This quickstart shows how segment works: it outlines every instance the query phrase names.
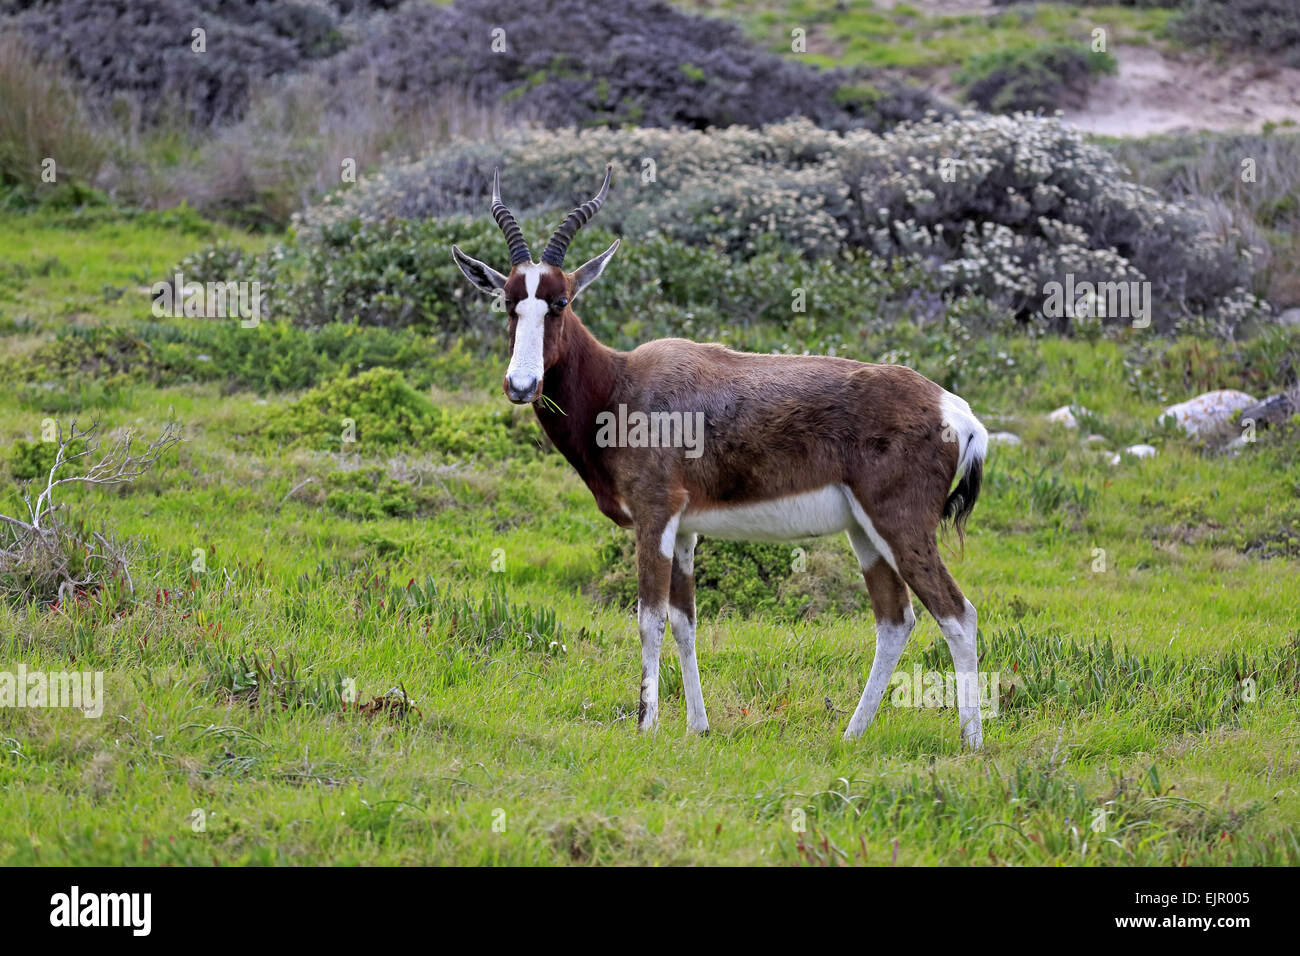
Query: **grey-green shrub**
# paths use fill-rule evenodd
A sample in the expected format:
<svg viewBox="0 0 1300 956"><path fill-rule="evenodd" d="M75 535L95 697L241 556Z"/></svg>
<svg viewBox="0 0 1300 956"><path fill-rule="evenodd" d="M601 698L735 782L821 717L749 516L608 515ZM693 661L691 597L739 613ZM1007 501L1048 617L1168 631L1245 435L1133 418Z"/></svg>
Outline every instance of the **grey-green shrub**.
<svg viewBox="0 0 1300 956"><path fill-rule="evenodd" d="M2 24L20 35L31 49L63 65L97 102L109 107L119 100L148 124L207 126L238 118L247 106L253 86L260 80L288 73L341 49L344 41L336 29L337 14L322 4L269 0L48 0L30 5ZM195 28L205 29L205 53L197 54L191 47Z"/></svg>
<svg viewBox="0 0 1300 956"><path fill-rule="evenodd" d="M966 99L984 110L1000 113L1047 111L1082 103L1094 78L1101 73L1114 73L1118 65L1109 53L1089 51L1083 44L1058 42L1017 49L994 51L971 58L954 79L963 87Z"/></svg>
<svg viewBox="0 0 1300 956"><path fill-rule="evenodd" d="M1300 6L1293 0L1185 0L1184 8L1170 21L1170 32L1179 39L1191 44L1216 46L1229 52L1253 52L1274 55L1290 66L1300 66Z"/></svg>
<svg viewBox="0 0 1300 956"><path fill-rule="evenodd" d="M468 216L484 222L492 169L502 167L504 199L520 215L558 220L566 210L589 197L607 161L615 167L614 193L601 213L601 224L639 244L659 235L744 260L777 244L817 261L853 250L886 260L901 256L933 260L949 293L974 291L1028 319L1043 303L1045 284L1073 272L1077 280L1150 281L1155 329L1170 330L1192 316L1210 316L1234 326L1260 310L1248 291L1255 268L1249 237L1217 225L1206 213L1163 200L1153 191L1131 183L1109 154L1054 117L965 115L903 124L885 133L827 131L800 119L755 130L739 127L705 132L661 129L516 132L498 144L465 144L393 165L308 211L298 222L306 237L328 245L332 232L353 221L375 224L404 220Z"/></svg>
<svg viewBox="0 0 1300 956"><path fill-rule="evenodd" d="M611 125L707 127L770 122L797 114L834 129L864 126L878 129L941 106L928 92L879 73L862 70L823 70L757 47L737 25L722 18L692 14L660 0L456 0L452 4L408 3L391 15L369 20L364 37L319 70L346 90L356 75L378 66L381 85L396 94L399 104L412 108L427 98L463 94L477 101L507 104L515 115L550 127ZM872 95L855 95L856 88L870 86Z"/></svg>

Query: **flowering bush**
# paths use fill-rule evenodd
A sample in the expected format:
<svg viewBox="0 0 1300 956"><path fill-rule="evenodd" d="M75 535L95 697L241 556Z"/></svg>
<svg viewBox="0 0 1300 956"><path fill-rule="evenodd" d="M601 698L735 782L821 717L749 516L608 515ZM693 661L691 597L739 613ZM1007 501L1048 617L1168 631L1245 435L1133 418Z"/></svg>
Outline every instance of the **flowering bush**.
<svg viewBox="0 0 1300 956"><path fill-rule="evenodd" d="M640 242L659 236L744 259L780 244L813 261L860 250L881 261L902 257L936 262L949 292L975 291L1029 319L1046 298L1045 284L1073 275L1076 281L1151 282L1152 326L1169 331L1195 316L1224 317L1234 326L1260 309L1247 292L1256 265L1245 237L1193 208L1175 205L1128 181L1111 156L1054 118L965 114L956 119L932 117L878 134L864 129L837 133L800 119L767 127L701 131L658 129L517 132L496 145L462 145L389 167L307 212L298 222L308 240L329 244L334 230L358 223L468 216L483 222L492 169L501 166L506 201L517 213L556 222L567 209L589 197L607 161L614 165L614 192L601 214L601 225Z"/></svg>

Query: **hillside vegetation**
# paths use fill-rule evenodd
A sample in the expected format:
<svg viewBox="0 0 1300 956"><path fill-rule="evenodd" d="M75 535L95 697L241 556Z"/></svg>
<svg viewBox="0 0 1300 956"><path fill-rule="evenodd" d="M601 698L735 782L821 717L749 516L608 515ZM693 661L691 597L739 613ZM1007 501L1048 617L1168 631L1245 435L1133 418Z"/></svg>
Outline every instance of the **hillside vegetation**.
<svg viewBox="0 0 1300 956"><path fill-rule="evenodd" d="M1098 18L1158 45L1191 43L1162 28L1193 16L1161 5L1016 7L974 20L828 3L644 5L547 0L316 4L151 0L129 14L208 23L209 60L155 54L119 4L8 2L0 60L0 515L21 517L50 479L61 434L99 420L101 441L183 435L131 482L59 486L60 560L84 582L59 589L58 568L33 566L21 523L0 521L0 670L103 672L104 715L0 706L0 864L661 864L1300 865L1296 708L1300 701L1300 415L1190 435L1161 416L1168 405L1214 389L1294 395L1300 370L1297 137L1284 129L1099 144L1052 117L965 112L921 86L927 69L1034 72L1040 61L1012 50L1075 41ZM688 736L675 652L665 651L660 731L638 736L633 550L524 410L503 397L505 319L457 273L450 244L503 269L507 246L486 211L492 170L533 243L597 187L605 162L615 166L610 201L572 243L570 264L623 240L607 270L575 306L587 326L619 349L671 334L751 349L905 363L966 398L997 438L963 548L946 539L944 557L980 612L980 670L998 678L981 754L961 753L953 707L895 692L860 741L839 738L866 679L874 644L871 608L846 540L769 544L701 541L699 658L712 735ZM1051 312L1045 288L1066 278L1151 283L1151 316ZM156 284L256 282L256 316L162 308ZM951 669L939 628L923 616L899 666L908 678ZM496 21L532 52L469 70L470 49ZM536 36L537 17L563 13L574 27L553 49ZM102 21L104 58L72 24ZM809 24L809 53L789 50L790 22ZM58 181L41 180L44 157L58 157ZM1048 419L1068 405L1075 429Z"/></svg>

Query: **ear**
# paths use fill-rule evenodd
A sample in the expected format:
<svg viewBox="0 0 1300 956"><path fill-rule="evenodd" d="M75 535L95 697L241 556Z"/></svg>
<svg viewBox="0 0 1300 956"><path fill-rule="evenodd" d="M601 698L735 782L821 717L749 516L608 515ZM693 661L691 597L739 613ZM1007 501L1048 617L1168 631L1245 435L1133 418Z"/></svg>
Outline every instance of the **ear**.
<svg viewBox="0 0 1300 956"><path fill-rule="evenodd" d="M461 270L471 283L481 291L491 294L503 288L507 280L506 276L498 272L479 260L469 257L457 246L453 245L452 250L454 260Z"/></svg>
<svg viewBox="0 0 1300 956"><path fill-rule="evenodd" d="M607 262L619 247L621 241L616 239L612 245L604 252L579 267L573 274L575 280L574 297L601 275Z"/></svg>

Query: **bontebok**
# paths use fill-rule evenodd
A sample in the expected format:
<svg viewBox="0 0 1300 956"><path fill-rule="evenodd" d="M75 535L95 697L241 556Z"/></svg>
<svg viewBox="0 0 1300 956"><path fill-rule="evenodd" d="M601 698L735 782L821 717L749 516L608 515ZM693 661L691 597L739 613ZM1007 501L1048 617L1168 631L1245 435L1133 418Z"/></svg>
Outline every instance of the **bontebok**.
<svg viewBox="0 0 1300 956"><path fill-rule="evenodd" d="M456 263L477 289L505 298L511 354L503 389L515 404L532 403L542 428L590 488L599 509L618 525L634 529L638 570L638 619L641 643L640 730L654 728L658 712L658 667L666 623L678 644L689 726L700 733L709 729L695 654L694 552L698 534L741 540L787 540L846 531L863 573L876 620L876 650L870 676L844 736L861 735L877 710L915 622L909 587L938 622L954 659L960 725L964 743L976 749L982 741L977 684L977 615L941 560L935 536L942 521L952 520L960 535L979 493L988 435L966 402L907 367L861 363L841 358L751 354L681 339L661 339L624 353L602 345L580 322L572 307L582 291L602 274L619 242L570 273L562 268L573 235L604 205L611 181L609 167L597 196L568 214L535 263L519 226L500 198L499 177L494 177L491 212L506 237L511 262L506 275L452 247Z"/></svg>

